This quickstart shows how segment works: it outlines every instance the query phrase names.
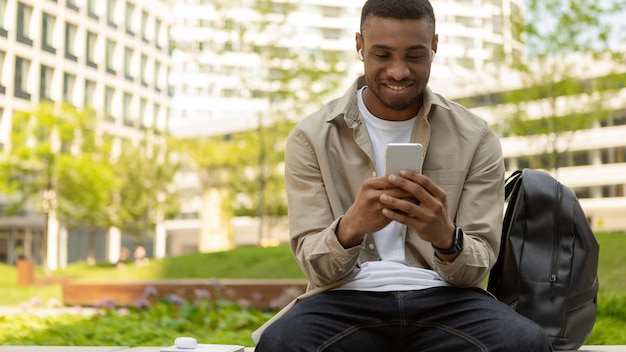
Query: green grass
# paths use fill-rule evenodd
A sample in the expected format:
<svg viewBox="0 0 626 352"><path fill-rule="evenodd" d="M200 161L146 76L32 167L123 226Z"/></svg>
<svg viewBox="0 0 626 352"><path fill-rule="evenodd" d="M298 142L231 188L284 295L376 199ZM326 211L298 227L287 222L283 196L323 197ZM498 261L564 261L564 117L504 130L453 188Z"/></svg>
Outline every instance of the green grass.
<svg viewBox="0 0 626 352"><path fill-rule="evenodd" d="M176 278L304 278L293 257L287 244L282 246L264 248L255 246L247 247L242 247L229 251L210 253L198 253L166 258L159 260L150 259L149 265L138 267L132 264L126 266L125 270L120 270L108 265L89 266L83 263L70 265L65 269L55 272L55 276L68 276L91 280L134 279L144 280Z"/></svg>

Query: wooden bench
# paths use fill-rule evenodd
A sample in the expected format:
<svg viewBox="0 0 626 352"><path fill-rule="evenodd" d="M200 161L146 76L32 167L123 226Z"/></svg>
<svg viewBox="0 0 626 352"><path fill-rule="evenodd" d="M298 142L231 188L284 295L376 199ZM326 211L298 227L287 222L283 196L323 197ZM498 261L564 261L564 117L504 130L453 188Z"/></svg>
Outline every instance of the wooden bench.
<svg viewBox="0 0 626 352"><path fill-rule="evenodd" d="M192 299L206 297L228 299L243 306L261 309L280 308L306 290L306 280L292 279L222 279L218 280L204 279L170 279L149 281L135 280L105 281L67 281L62 283L62 301L65 306L96 306L108 303L113 303L117 306L136 306L147 293L155 292L157 297L165 297L171 295L176 295L185 299Z"/></svg>

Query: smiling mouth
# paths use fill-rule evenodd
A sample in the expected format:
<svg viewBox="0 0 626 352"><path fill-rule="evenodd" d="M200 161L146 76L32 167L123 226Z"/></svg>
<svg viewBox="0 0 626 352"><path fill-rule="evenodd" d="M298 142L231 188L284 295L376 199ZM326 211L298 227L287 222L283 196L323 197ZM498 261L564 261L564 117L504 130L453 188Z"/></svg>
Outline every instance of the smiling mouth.
<svg viewBox="0 0 626 352"><path fill-rule="evenodd" d="M409 87L409 85L400 85L386 84L386 86L390 89L394 91L400 91L405 89Z"/></svg>

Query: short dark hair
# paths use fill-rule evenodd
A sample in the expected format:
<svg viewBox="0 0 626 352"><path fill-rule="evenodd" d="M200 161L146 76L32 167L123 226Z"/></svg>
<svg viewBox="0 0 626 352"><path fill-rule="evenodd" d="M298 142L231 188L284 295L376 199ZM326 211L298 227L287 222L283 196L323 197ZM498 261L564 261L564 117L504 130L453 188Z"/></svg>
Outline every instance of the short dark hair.
<svg viewBox="0 0 626 352"><path fill-rule="evenodd" d="M368 18L371 16L396 19L411 19L424 20L432 24L434 31L435 25L435 18L433 9L429 0L367 0L362 8L360 28L361 32L363 32L364 26Z"/></svg>

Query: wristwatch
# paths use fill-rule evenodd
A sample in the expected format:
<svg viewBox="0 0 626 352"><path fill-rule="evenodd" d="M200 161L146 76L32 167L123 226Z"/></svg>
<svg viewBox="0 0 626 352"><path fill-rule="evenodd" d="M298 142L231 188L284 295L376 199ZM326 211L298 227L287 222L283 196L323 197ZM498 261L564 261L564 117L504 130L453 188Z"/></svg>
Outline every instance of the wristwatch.
<svg viewBox="0 0 626 352"><path fill-rule="evenodd" d="M451 248L447 249L443 249L439 248L432 244L431 244L436 253L446 255L453 255L458 253L463 250L463 240L464 234L462 230L459 226L455 224L455 228L453 234L453 244Z"/></svg>

